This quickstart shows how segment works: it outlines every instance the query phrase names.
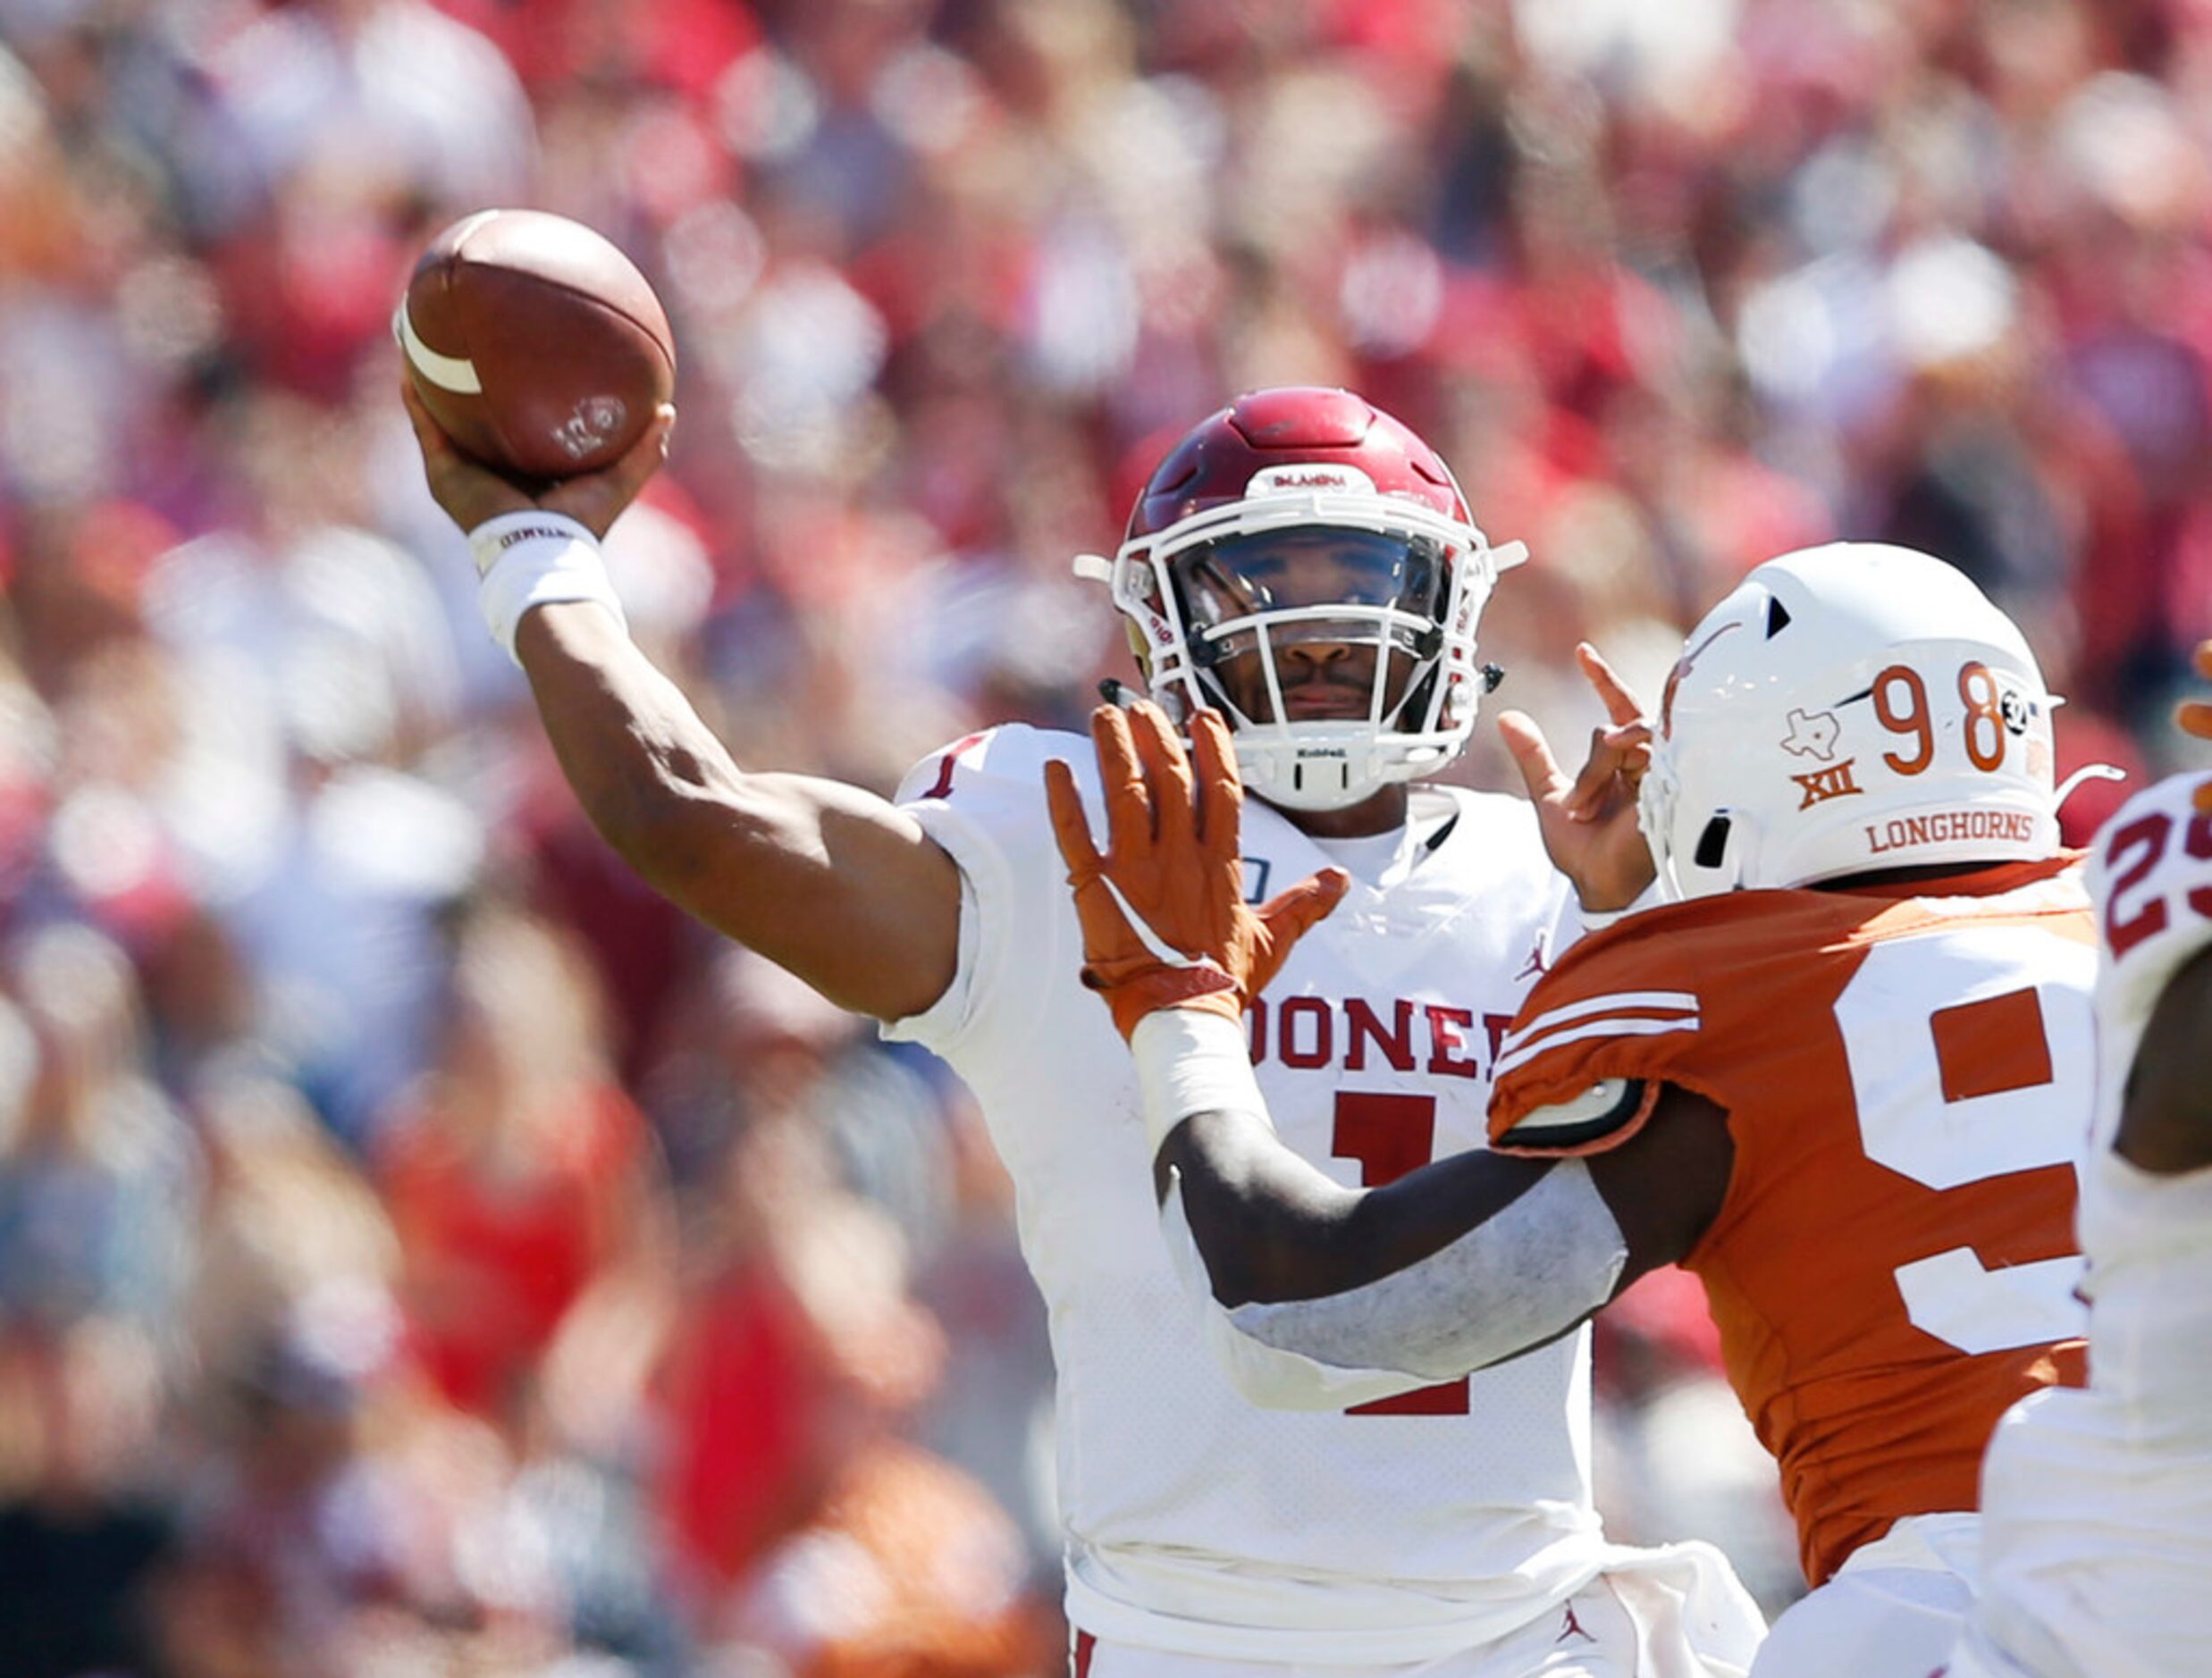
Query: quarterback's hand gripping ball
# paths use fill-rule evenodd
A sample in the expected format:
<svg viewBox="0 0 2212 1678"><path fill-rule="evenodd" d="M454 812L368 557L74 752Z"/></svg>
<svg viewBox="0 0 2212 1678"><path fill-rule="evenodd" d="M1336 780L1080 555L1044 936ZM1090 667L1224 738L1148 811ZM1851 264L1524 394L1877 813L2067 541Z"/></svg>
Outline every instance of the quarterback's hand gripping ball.
<svg viewBox="0 0 2212 1678"><path fill-rule="evenodd" d="M1124 1037L1151 1011L1177 1007L1213 1011L1237 1021L1248 1000L1270 983L1297 939L1333 909L1350 885L1342 869L1325 869L1254 909L1244 902L1238 827L1242 790L1227 728L1216 713L1201 710L1191 726L1192 751L1188 758L1159 707L1141 701L1130 709L1100 706L1090 717L1108 825L1106 853L1096 849L1070 767L1057 759L1046 765L1046 787L1056 836L1067 868L1084 940L1083 983L1102 994Z"/></svg>

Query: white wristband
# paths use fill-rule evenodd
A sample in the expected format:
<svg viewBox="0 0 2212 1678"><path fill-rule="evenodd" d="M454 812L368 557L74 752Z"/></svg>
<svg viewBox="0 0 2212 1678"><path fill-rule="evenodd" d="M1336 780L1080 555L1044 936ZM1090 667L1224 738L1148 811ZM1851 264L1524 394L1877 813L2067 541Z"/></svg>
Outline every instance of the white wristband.
<svg viewBox="0 0 2212 1678"><path fill-rule="evenodd" d="M1657 875L1634 900L1620 908L1609 910L1590 910L1577 904L1581 922L1585 932L1603 930L1633 915L1677 901L1670 877L1662 873Z"/></svg>
<svg viewBox="0 0 2212 1678"><path fill-rule="evenodd" d="M1238 1023L1208 1011L1167 1008L1143 1017L1130 1039L1135 1061L1149 1154L1156 1156L1164 1139L1183 1119L1201 1111L1235 1111L1251 1114L1273 1126L1253 1072L1244 1032Z"/></svg>
<svg viewBox="0 0 2212 1678"><path fill-rule="evenodd" d="M498 516L471 531L468 539L480 578L480 606L493 639L514 659L516 633L524 614L538 605L589 600L604 607L627 631L627 621L601 558L599 542L583 524L566 516L534 509Z"/></svg>

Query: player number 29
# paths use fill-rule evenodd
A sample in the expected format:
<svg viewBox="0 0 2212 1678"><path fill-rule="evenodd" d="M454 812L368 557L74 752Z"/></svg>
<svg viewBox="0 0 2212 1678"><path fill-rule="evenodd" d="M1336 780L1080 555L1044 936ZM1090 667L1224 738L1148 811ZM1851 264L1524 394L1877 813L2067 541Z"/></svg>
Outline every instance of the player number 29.
<svg viewBox="0 0 2212 1678"><path fill-rule="evenodd" d="M2103 934L2114 960L2123 959L2137 945L2167 929L2176 907L2200 918L2212 918L2212 882L2191 885L2184 892L2141 890L2166 855L2176 826L2172 815L2153 808L2104 839L2107 862L2113 882L2107 894ZM2192 862L2212 861L2212 815L2193 813L2182 830L2183 853ZM2205 872L2199 868L2186 877L2194 879Z"/></svg>

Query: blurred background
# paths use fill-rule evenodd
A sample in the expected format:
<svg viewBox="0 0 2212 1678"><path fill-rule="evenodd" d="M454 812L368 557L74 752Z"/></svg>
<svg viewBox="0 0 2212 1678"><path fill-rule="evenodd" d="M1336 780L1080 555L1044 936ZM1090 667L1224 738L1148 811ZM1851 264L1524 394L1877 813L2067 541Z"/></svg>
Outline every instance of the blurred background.
<svg viewBox="0 0 2212 1678"><path fill-rule="evenodd" d="M549 759L519 677L481 630L465 544L428 499L400 408L388 317L417 250L446 222L487 204L563 211L622 244L662 292L682 356L674 458L610 544L634 628L748 763L825 771L887 792L914 758L986 721L1075 724L1127 655L1103 591L1069 577L1071 554L1107 550L1162 444L1245 386L1342 382L1399 414L1443 450L1492 537L1530 544L1481 626L1507 687L1568 750L1597 718L1569 659L1587 636L1652 692L1684 627L1761 558L1830 535L1905 541L1957 561L2025 625L2058 692L2060 762L2160 769L2185 649L2212 629L2211 4L2205 0L0 0L0 1672L41 1674L1020 1674L1061 1660L1044 1324L1014 1249L1005 1185L958 1085L643 894L585 826ZM1655 1279L1603 1323L1600 1489L1617 1537L1718 1539L1771 1608L1797 1589L1770 1473L1725 1393L1695 1285ZM1515 784L1486 727L1456 776ZM2078 842L2119 795L2093 783L2065 811Z"/></svg>

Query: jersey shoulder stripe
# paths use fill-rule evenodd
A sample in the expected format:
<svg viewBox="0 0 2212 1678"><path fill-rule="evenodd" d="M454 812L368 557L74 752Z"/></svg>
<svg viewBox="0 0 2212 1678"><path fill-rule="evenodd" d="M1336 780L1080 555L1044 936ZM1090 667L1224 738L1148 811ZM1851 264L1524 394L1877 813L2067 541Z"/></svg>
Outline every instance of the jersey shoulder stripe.
<svg viewBox="0 0 2212 1678"><path fill-rule="evenodd" d="M1651 1114L1661 1083L1703 1089L1703 1040L1713 1014L1708 974L1738 984L1766 965L1836 943L1888 907L1802 892L1762 891L1664 906L1625 920L1572 946L1534 991L1502 1042L1489 1119L1492 1145L1503 1152L1556 1154L1604 1151L1627 1141Z"/></svg>
<svg viewBox="0 0 2212 1678"><path fill-rule="evenodd" d="M1095 781L1095 758L1089 741L1081 735L1011 723L986 729L951 741L921 759L907 771L891 801L902 806L957 798L963 805L989 801L1009 790L1030 791L1040 784L1044 764L1054 758L1066 760L1076 769L1079 782Z"/></svg>
<svg viewBox="0 0 2212 1678"><path fill-rule="evenodd" d="M1695 992L1644 990L1610 993L1527 1016L1502 1037L1496 1075L1501 1076L1552 1047L1610 1032L1620 1035L1648 1035L1658 1032L1698 1029L1700 1003Z"/></svg>

